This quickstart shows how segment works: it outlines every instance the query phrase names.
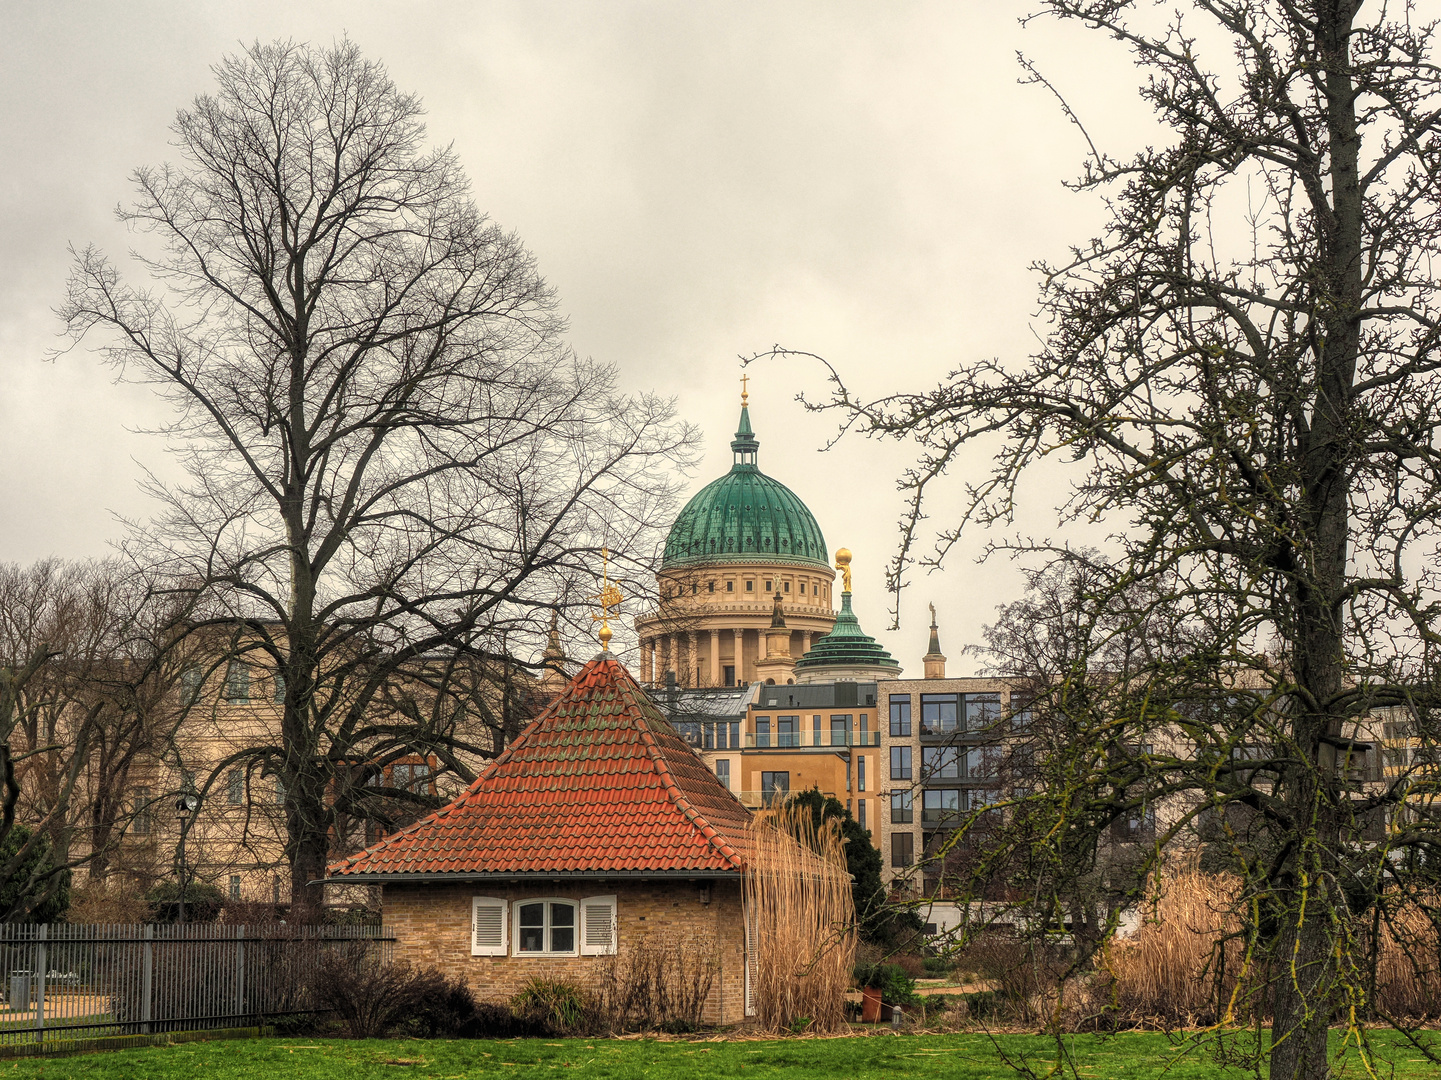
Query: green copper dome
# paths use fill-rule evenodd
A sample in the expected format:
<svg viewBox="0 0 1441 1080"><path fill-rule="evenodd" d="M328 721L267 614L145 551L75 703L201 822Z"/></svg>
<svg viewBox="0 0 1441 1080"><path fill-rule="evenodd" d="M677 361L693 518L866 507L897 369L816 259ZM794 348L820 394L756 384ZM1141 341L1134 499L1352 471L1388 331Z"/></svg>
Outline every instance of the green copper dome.
<svg viewBox="0 0 1441 1080"><path fill-rule="evenodd" d="M814 564L829 569L828 553L822 532L810 511L788 487L760 472L756 463L759 444L752 431L747 407L743 406L736 438L731 444L735 457L731 472L707 485L690 499L673 524L665 545L662 568L710 562L777 561Z"/></svg>
<svg viewBox="0 0 1441 1080"><path fill-rule="evenodd" d="M854 668L860 666L874 668L893 677L899 673L901 667L874 638L864 633L851 607L851 593L847 591L842 593L842 607L832 631L816 641L795 666L796 673L834 667Z"/></svg>

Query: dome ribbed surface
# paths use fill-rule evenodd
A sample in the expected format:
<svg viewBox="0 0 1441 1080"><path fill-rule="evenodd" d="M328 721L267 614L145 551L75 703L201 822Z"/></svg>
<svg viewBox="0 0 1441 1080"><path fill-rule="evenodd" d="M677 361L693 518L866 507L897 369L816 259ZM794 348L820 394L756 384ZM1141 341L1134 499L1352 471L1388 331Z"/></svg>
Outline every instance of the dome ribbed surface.
<svg viewBox="0 0 1441 1080"><path fill-rule="evenodd" d="M851 606L851 594L845 591L842 595L842 607L832 631L816 641L795 666L797 672L834 667L870 666L894 674L900 672L900 666L883 646L862 630Z"/></svg>
<svg viewBox="0 0 1441 1080"><path fill-rule="evenodd" d="M743 409L736 439L732 444L737 459L729 473L707 485L688 502L672 526L664 550L663 567L718 561L777 560L809 562L829 569L828 551L818 523L804 503L785 485L761 472L753 462L759 445L753 435L747 409Z"/></svg>

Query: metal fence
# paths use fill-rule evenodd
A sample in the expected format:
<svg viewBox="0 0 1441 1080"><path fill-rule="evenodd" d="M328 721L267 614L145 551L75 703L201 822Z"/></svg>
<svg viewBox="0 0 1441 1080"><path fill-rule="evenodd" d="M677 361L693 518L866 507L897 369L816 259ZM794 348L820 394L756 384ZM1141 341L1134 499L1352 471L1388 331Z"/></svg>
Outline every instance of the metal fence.
<svg viewBox="0 0 1441 1080"><path fill-rule="evenodd" d="M204 924L138 925L0 924L0 1048L16 1044L255 1025L273 1017L313 1012L308 977L328 952L365 953L387 962L395 939L379 926L314 926L282 924L246 926Z"/></svg>

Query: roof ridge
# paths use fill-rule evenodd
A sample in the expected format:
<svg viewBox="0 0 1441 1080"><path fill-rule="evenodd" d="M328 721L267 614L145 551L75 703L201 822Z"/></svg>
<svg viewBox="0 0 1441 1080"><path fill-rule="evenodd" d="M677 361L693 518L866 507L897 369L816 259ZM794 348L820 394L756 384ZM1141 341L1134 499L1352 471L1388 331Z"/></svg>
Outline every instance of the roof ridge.
<svg viewBox="0 0 1441 1080"><path fill-rule="evenodd" d="M723 835L694 805L681 789L670 769L669 763L650 728L644 707L628 687L621 686L622 692L629 696L636 709L638 729L647 752L660 775L667 796L681 813L695 826L711 847L722 855L738 869L744 869L744 860L730 844L725 842Z"/></svg>

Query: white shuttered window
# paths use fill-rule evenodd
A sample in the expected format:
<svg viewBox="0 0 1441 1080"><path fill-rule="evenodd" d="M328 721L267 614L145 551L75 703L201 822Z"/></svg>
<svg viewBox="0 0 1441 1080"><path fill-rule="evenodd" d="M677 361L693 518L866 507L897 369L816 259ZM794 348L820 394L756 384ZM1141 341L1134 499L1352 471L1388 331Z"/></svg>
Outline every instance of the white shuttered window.
<svg viewBox="0 0 1441 1080"><path fill-rule="evenodd" d="M581 902L581 941L580 954L585 955L610 955L616 952L617 938L616 895L584 898Z"/></svg>
<svg viewBox="0 0 1441 1080"><path fill-rule="evenodd" d="M472 955L502 956L507 954L507 903L502 898L472 897Z"/></svg>

